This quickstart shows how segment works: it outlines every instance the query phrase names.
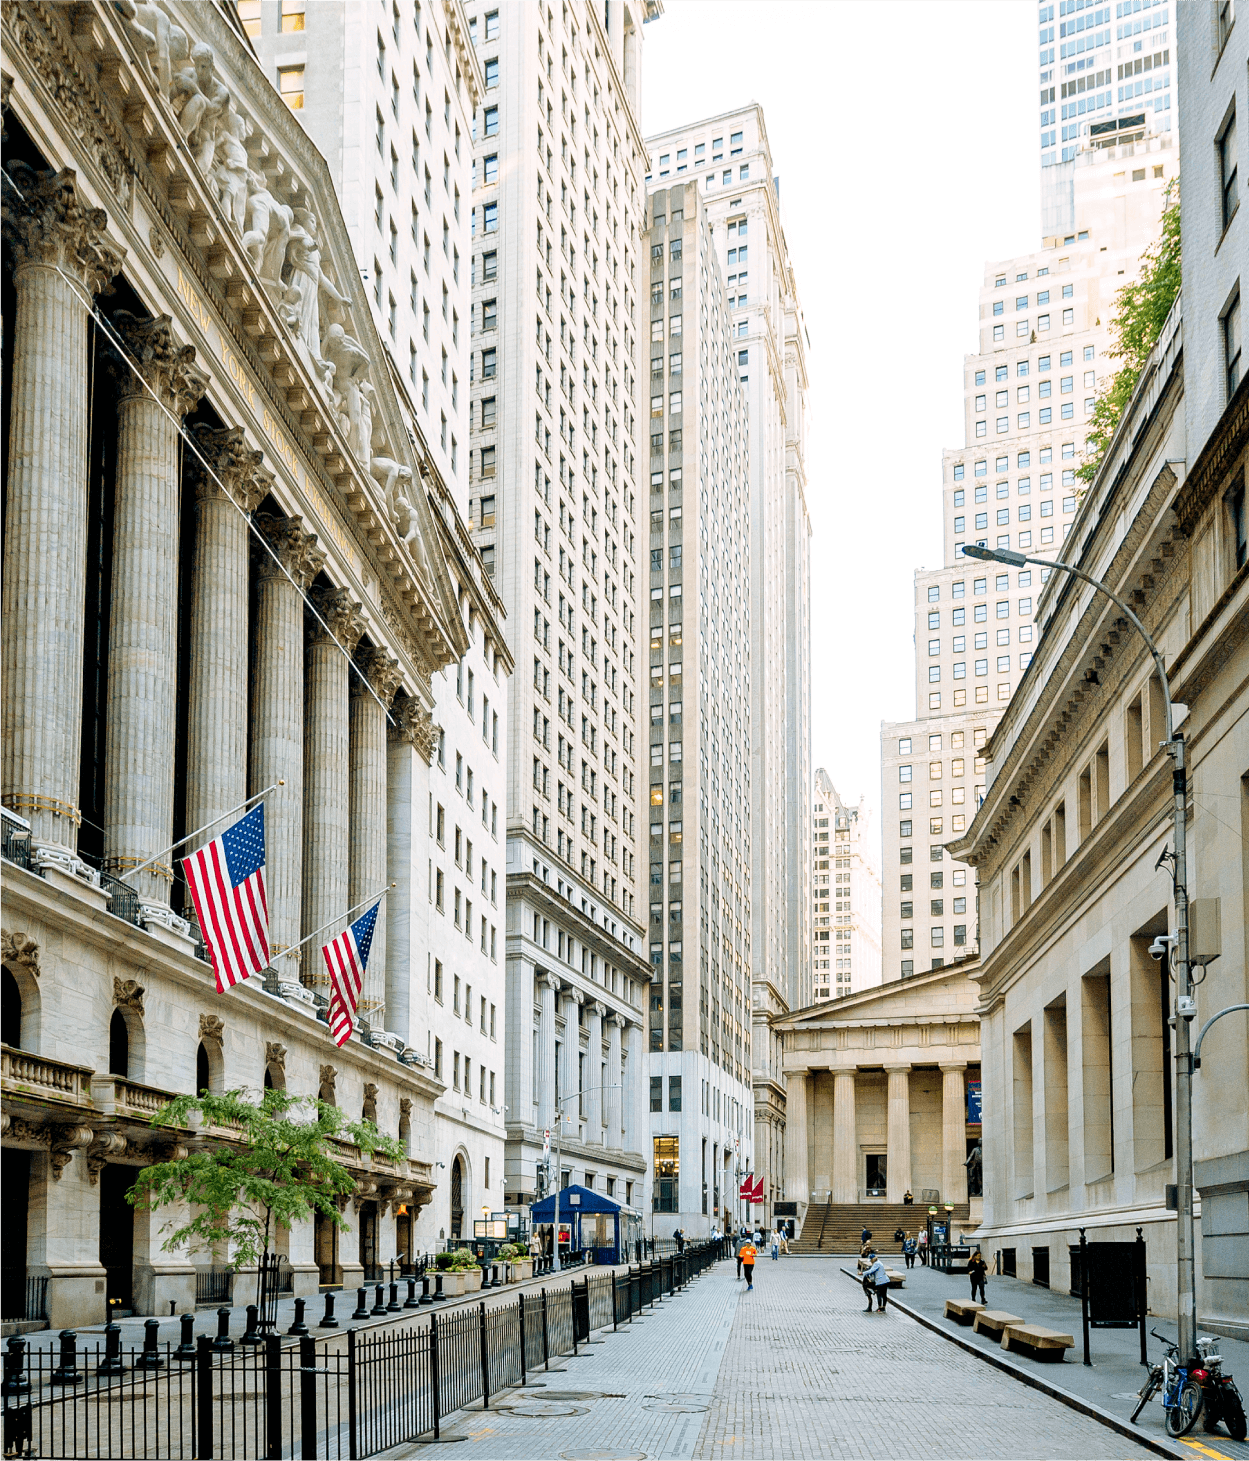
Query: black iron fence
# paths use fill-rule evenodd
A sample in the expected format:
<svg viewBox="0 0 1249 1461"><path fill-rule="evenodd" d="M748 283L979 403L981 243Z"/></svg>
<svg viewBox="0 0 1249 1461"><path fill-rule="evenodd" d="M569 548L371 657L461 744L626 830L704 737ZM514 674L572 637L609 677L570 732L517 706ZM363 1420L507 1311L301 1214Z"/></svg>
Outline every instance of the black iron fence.
<svg viewBox="0 0 1249 1461"><path fill-rule="evenodd" d="M308 1333L302 1300L288 1334L256 1334L254 1320L242 1342L230 1338L223 1323L216 1338L193 1335L193 1316L184 1317L182 1344L157 1344L158 1320L148 1320L144 1347L122 1350L120 1326L109 1325L103 1346L80 1347L73 1331L62 1331L57 1348L31 1352L21 1336L8 1339L2 1388L5 1456L54 1458L352 1458L367 1457L431 1433L437 1439L444 1416L481 1401L487 1409L494 1395L584 1344L592 1330L618 1326L677 1291L720 1256L720 1245L705 1244L622 1273L600 1272L519 1295L514 1302L409 1317L324 1335Z"/></svg>
<svg viewBox="0 0 1249 1461"><path fill-rule="evenodd" d="M0 1286L0 1317L6 1320L31 1321L47 1321L48 1276L29 1276L24 1266L4 1266L2 1282Z"/></svg>
<svg viewBox="0 0 1249 1461"><path fill-rule="evenodd" d="M200 1265L195 1268L196 1294L196 1306L206 1306L229 1305L232 1301L234 1277L234 1269L223 1265Z"/></svg>

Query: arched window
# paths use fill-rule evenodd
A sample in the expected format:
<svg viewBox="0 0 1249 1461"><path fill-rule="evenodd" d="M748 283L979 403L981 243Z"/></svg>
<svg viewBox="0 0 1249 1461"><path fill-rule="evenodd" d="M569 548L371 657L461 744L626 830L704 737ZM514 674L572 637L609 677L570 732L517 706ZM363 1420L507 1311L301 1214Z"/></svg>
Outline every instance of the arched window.
<svg viewBox="0 0 1249 1461"><path fill-rule="evenodd" d="M11 971L6 966L3 970L2 995L0 993L0 1041L13 1048L21 1048L23 1006L21 992L17 980Z"/></svg>
<svg viewBox="0 0 1249 1461"><path fill-rule="evenodd" d="M464 1167L461 1159L458 1155L453 1161L451 1175L451 1238L458 1241L463 1235L464 1209Z"/></svg>
<svg viewBox="0 0 1249 1461"><path fill-rule="evenodd" d="M129 1030L124 1016L120 1009L115 1009L111 1017L109 1036L109 1074L129 1077Z"/></svg>
<svg viewBox="0 0 1249 1461"><path fill-rule="evenodd" d="M274 1089L274 1084L272 1076L272 1070L270 1066L266 1066L263 1084L265 1090Z"/></svg>
<svg viewBox="0 0 1249 1461"><path fill-rule="evenodd" d="M202 1040L198 1046L196 1058L196 1080L195 1089L196 1095L211 1090L212 1084L208 1052Z"/></svg>

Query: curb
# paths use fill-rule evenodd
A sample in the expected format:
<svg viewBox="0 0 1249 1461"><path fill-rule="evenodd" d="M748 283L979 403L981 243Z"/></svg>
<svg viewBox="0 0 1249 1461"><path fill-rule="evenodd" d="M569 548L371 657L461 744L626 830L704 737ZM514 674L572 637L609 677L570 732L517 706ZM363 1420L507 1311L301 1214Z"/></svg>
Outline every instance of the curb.
<svg viewBox="0 0 1249 1461"><path fill-rule="evenodd" d="M1158 1455L1177 1461L1192 1461L1192 1452L1179 1450L1165 1442L1143 1434L1130 1423L1070 1391L1012 1363L1003 1357L983 1349L896 1299L891 1291L888 1301L889 1306L897 1308L909 1318L1019 1381L1044 1393ZM840 1271L859 1285L859 1277L843 1266Z"/></svg>

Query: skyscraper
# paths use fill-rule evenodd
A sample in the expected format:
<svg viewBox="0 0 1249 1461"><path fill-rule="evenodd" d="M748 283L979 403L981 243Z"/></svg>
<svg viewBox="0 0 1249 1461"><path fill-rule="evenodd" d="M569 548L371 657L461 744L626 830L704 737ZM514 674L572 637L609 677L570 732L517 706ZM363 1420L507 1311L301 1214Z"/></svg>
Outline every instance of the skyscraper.
<svg viewBox="0 0 1249 1461"><path fill-rule="evenodd" d="M746 393L739 376L737 339L711 225L695 179L656 189L650 194L650 502L649 702L641 729L649 745L649 951L655 979L650 991L649 1084L657 1232L704 1233L736 1216L740 1174L752 1169L754 1113L751 1085L751 855L750 656L750 491Z"/></svg>
<svg viewBox="0 0 1249 1461"><path fill-rule="evenodd" d="M639 684L644 496L639 501L639 298L645 203L645 151L637 121L643 23L661 10L655 0L603 5L553 1L546 5L469 4L466 25L484 77L484 98L476 119L471 224L471 513L476 541L507 607L509 641L520 667L509 703L507 835L507 1201L522 1207L546 1184L574 1180L638 1207L650 1198L645 1030L650 965L646 955ZM562 1116L561 1172L544 1168L544 1137Z"/></svg>
<svg viewBox="0 0 1249 1461"><path fill-rule="evenodd" d="M814 781L812 922L813 926L813 996L818 1001L857 992L881 982L881 882L874 816L865 796L854 805L843 802L825 768L816 770Z"/></svg>

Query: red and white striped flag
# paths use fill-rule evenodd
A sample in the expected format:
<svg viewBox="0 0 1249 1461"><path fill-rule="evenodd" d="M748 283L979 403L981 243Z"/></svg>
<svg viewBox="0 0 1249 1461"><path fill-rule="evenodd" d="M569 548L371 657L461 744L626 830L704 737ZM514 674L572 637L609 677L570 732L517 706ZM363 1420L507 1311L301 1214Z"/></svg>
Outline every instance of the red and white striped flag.
<svg viewBox="0 0 1249 1461"><path fill-rule="evenodd" d="M332 991L329 1010L330 1033L336 1045L341 1047L350 1037L354 1028L354 1016L361 992L381 900L321 950L329 971Z"/></svg>
<svg viewBox="0 0 1249 1461"><path fill-rule="evenodd" d="M203 938L210 955L219 993L270 964L267 905L264 876L265 856L264 805L260 804L216 839L182 862Z"/></svg>

